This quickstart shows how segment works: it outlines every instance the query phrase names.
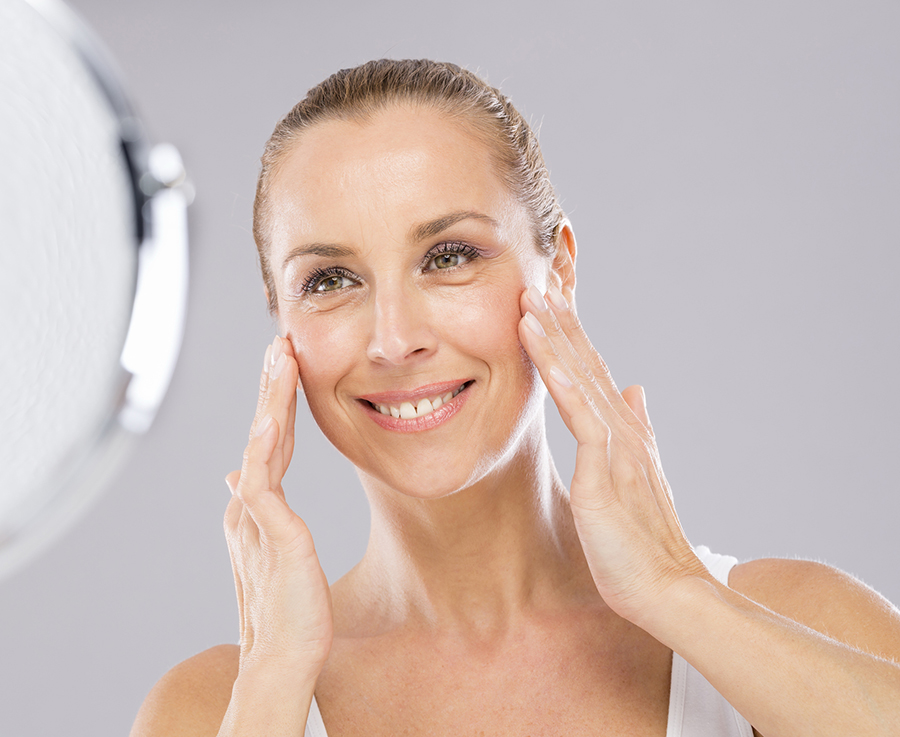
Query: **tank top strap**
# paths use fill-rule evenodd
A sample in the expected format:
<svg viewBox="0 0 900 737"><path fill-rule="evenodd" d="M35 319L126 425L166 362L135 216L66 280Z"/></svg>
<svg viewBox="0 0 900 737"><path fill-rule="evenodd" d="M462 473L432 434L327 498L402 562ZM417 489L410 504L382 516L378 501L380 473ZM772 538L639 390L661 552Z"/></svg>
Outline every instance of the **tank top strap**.
<svg viewBox="0 0 900 737"><path fill-rule="evenodd" d="M313 696L304 734L304 737L328 737L323 720L316 701L315 696Z"/></svg>
<svg viewBox="0 0 900 737"><path fill-rule="evenodd" d="M667 737L753 737L752 727L701 674L679 655L673 652L672 675L670 689ZM698 557L717 580L726 585L730 571L738 561L734 557L712 553L705 545L694 549Z"/></svg>

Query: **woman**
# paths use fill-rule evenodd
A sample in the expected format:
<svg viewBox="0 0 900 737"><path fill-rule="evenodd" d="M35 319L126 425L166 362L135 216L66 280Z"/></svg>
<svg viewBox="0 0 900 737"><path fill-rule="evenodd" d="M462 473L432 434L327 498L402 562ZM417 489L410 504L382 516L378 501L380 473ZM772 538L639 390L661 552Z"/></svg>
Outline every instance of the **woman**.
<svg viewBox="0 0 900 737"><path fill-rule="evenodd" d="M132 735L324 735L331 735L460 734L751 735L872 735L900 734L900 612L841 571L802 561L766 560L741 564L687 543L675 513L640 386L618 391L602 360L581 330L575 313L575 238L550 185L535 137L507 99L470 74L446 63L379 61L341 72L318 86L278 125L264 153L253 222L267 294L281 332L266 354L258 409L241 471L227 477L233 493L225 518L240 610L241 645L216 647L177 666L150 692ZM294 451L294 418L298 380L320 429L357 469L372 508L371 537L364 559L329 590L306 526L285 504L281 481ZM555 471L545 439L543 405L547 390L578 443L575 474L567 490Z"/></svg>

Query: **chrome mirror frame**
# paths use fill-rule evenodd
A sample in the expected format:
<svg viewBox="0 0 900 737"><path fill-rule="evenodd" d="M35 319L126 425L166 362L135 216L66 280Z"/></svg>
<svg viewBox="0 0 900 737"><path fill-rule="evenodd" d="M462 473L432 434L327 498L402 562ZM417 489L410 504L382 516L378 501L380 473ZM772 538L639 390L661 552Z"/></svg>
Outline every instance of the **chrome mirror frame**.
<svg viewBox="0 0 900 737"><path fill-rule="evenodd" d="M120 359L120 385L117 389L118 404L91 445L93 449L71 463L53 480L53 487L22 499L9 520L0 520L0 578L19 568L76 521L114 475L137 436L147 431L153 421L170 382L180 350L186 313L188 282L187 208L194 196L177 149L168 144L151 146L130 104L109 57L101 43L75 13L60 0L21 0L29 5L77 52L117 121L121 152L130 180L134 212L134 246L137 258L131 315Z"/></svg>

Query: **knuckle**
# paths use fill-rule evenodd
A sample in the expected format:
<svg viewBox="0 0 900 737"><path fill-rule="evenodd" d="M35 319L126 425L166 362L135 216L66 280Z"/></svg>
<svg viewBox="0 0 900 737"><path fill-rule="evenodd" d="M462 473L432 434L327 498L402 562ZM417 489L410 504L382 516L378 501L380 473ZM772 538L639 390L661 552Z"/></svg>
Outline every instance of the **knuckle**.
<svg viewBox="0 0 900 737"><path fill-rule="evenodd" d="M593 412L596 409L593 401L591 397L582 389L579 393L579 401L582 406L586 409Z"/></svg>
<svg viewBox="0 0 900 737"><path fill-rule="evenodd" d="M593 433L596 446L603 449L608 452L609 446L611 439L611 433L610 429L606 423L600 422L595 425Z"/></svg>
<svg viewBox="0 0 900 737"><path fill-rule="evenodd" d="M264 397L268 389L269 383L269 374L267 368L267 366L262 372L260 376L259 387L260 397L260 401Z"/></svg>
<svg viewBox="0 0 900 737"><path fill-rule="evenodd" d="M546 327L548 333L556 337L565 334L565 330L559 320L551 314Z"/></svg>
<svg viewBox="0 0 900 737"><path fill-rule="evenodd" d="M564 316L564 320L569 328L575 331L584 332L582 324L579 317L574 311L570 310Z"/></svg>
<svg viewBox="0 0 900 737"><path fill-rule="evenodd" d="M644 466L637 457L631 454L627 454L620 469L621 478L628 486L636 485L645 479L646 475Z"/></svg>

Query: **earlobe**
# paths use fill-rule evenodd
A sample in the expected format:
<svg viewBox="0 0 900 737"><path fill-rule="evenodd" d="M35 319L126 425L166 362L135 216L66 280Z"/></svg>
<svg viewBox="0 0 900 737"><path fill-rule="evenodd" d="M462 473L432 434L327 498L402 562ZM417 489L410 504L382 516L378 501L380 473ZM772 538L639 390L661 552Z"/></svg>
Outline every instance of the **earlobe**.
<svg viewBox="0 0 900 737"><path fill-rule="evenodd" d="M576 249L576 241L570 221L566 219L562 221L557 237L556 250L552 265L551 279L570 302L574 304L574 293L576 281L575 271Z"/></svg>

